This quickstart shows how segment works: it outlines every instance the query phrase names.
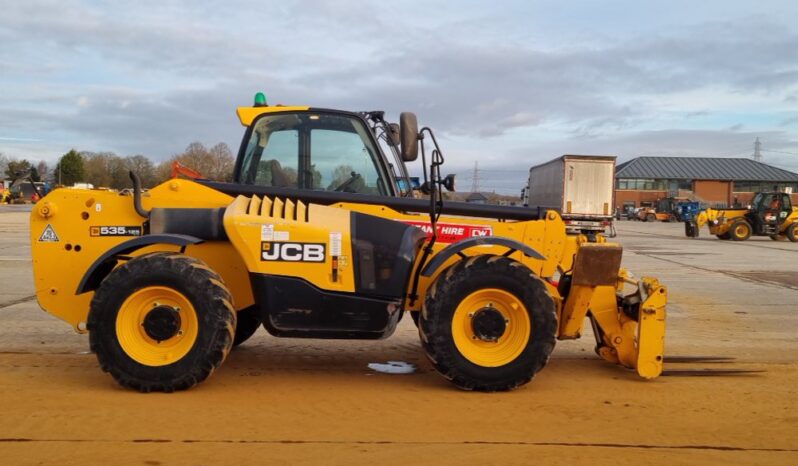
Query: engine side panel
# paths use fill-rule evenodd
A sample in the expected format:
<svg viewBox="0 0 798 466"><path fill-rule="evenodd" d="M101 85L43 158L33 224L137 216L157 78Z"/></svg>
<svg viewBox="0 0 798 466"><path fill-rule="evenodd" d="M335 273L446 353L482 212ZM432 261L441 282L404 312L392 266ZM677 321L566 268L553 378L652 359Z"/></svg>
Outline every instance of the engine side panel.
<svg viewBox="0 0 798 466"><path fill-rule="evenodd" d="M301 277L319 289L337 292L355 292L356 288L351 241L350 215L348 211L276 198L265 198L239 196L228 207L224 217L224 226L230 240L238 251L250 273L291 277Z"/></svg>
<svg viewBox="0 0 798 466"><path fill-rule="evenodd" d="M132 197L111 190L61 188L51 192L34 206L30 219L33 270L36 296L42 308L80 330L88 314L93 292L76 294L79 283L92 264L104 253L117 245L146 233L145 220L134 211ZM254 303L246 267L231 244L226 241L207 241L186 249L185 254L201 259L220 274L233 296L236 309L242 309ZM166 182L145 193L142 200L145 209L178 207L185 208L212 208L225 207L234 199L222 193L187 180L174 179ZM178 246L158 244L129 253L131 257L158 251L178 251Z"/></svg>
<svg viewBox="0 0 798 466"><path fill-rule="evenodd" d="M227 209L224 219L226 233L238 250L252 274L300 278L323 291L346 292L378 298L403 299L415 258L425 236L421 230L407 224L343 209L278 198L239 196Z"/></svg>

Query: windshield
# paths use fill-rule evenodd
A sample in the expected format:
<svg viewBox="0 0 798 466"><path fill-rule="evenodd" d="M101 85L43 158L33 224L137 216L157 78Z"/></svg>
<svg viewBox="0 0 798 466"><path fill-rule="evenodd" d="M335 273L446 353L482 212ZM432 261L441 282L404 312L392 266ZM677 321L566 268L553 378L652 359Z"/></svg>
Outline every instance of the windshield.
<svg viewBox="0 0 798 466"><path fill-rule="evenodd" d="M754 209L760 209L763 199L763 194L761 193L757 193L759 194L756 194L751 204Z"/></svg>
<svg viewBox="0 0 798 466"><path fill-rule="evenodd" d="M245 150L237 181L241 183L266 186L387 195L391 194L386 183L386 176L379 162L379 153L365 126L359 119L345 115L321 113L294 113L261 116L255 123Z"/></svg>
<svg viewBox="0 0 798 466"><path fill-rule="evenodd" d="M383 153L388 158L389 170L394 178L396 186L400 196L409 196L412 190L411 182L404 162L402 158L398 147L391 143L389 133L391 130L390 126L383 119L374 123L372 130L376 137Z"/></svg>

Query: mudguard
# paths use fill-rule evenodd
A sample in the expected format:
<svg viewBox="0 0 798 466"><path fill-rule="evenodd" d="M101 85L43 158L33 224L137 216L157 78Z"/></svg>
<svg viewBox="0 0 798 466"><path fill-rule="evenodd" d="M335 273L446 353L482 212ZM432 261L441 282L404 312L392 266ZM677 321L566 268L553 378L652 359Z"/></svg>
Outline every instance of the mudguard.
<svg viewBox="0 0 798 466"><path fill-rule="evenodd" d="M121 243L107 251L94 262L84 275L75 293L80 294L97 289L100 283L114 268L118 261L117 256L127 254L147 246L155 244L165 244L181 246L195 245L203 242L203 240L192 236L175 234L155 234L138 237Z"/></svg>
<svg viewBox="0 0 798 466"><path fill-rule="evenodd" d="M451 244L442 250L429 261L423 269L421 274L426 277L430 276L452 256L470 247L481 245L497 245L509 248L509 252L520 251L527 256L535 259L544 260L544 256L527 245L508 238L493 236L481 236L464 239Z"/></svg>

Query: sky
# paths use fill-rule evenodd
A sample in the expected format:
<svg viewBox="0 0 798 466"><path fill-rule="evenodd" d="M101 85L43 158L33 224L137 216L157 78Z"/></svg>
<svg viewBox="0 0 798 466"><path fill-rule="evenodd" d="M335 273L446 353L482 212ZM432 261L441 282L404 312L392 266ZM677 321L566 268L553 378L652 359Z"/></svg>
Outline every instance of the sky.
<svg viewBox="0 0 798 466"><path fill-rule="evenodd" d="M243 134L234 108L251 104L254 93L264 91L270 102L352 110L385 110L392 121L404 110L417 113L420 124L434 129L446 160L442 172L458 174L458 190L470 190L476 161L480 190L512 194L520 193L529 167L565 154L609 154L623 161L642 155L751 157L756 137L762 141L764 162L798 173L798 2L792 1L492 1L438 1L262 0L258 1L174 0L115 2L79 0L0 0L0 153L12 158L54 162L70 149L131 155L143 154L159 162L183 150L190 142L227 143L235 152Z"/></svg>

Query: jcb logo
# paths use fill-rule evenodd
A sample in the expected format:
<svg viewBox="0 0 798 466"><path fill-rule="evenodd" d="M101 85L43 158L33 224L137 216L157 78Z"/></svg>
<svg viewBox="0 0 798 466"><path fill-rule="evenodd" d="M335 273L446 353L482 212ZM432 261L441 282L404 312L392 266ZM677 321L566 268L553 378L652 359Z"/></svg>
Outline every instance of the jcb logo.
<svg viewBox="0 0 798 466"><path fill-rule="evenodd" d="M283 242L262 242L261 257L261 261L277 261L300 262L315 262L313 263L325 262L325 255L326 245L322 243L305 243Z"/></svg>

